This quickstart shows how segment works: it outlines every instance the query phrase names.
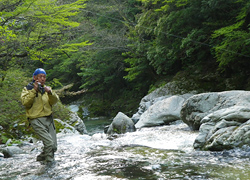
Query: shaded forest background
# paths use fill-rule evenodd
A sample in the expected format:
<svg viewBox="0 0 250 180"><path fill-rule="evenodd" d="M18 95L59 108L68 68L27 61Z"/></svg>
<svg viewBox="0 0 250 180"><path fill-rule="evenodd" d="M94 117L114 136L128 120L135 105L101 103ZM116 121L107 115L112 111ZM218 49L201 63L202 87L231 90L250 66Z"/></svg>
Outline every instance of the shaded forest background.
<svg viewBox="0 0 250 180"><path fill-rule="evenodd" d="M32 78L32 74L36 68L41 67L47 71L47 83L60 94L61 103L55 107L55 116L62 119L69 118L69 112L64 105L76 101L81 101L81 106L88 107L91 117L102 116L115 116L119 110L130 116L135 112L142 97L155 89L173 81L186 82L188 90L209 91L220 91L236 89L250 90L250 2L246 0L87 0L0 0L0 123L2 130L0 142L4 142L9 138L15 138L23 136L23 129L26 125L25 111L20 102L20 94L23 88Z"/></svg>

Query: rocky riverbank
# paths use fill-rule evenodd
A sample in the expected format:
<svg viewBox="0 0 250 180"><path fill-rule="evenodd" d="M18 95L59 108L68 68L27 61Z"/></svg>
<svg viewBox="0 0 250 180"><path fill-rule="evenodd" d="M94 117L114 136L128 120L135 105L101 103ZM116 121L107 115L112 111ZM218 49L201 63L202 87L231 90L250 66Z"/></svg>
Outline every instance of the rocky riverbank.
<svg viewBox="0 0 250 180"><path fill-rule="evenodd" d="M127 129L127 132L136 131L133 129L139 129L145 127L151 127L155 126L166 125L178 120L181 120L189 126L192 131L199 131L199 134L195 140L194 144L194 148L204 150L219 151L243 147L244 146L249 146L250 142L250 95L250 91L244 91L236 90L232 91L216 92L203 93L191 92L175 93L171 90L174 87L168 84L167 85L154 91L143 98L140 103L137 113L135 113L131 119L134 122L134 126L131 126L131 121L124 115L119 114L120 120L115 117L115 122L111 124L112 127L116 125L115 129L117 134L117 129L121 129L121 131ZM112 134L112 130L109 128L109 134ZM124 124L126 118L127 125ZM121 122L119 126L119 121Z"/></svg>

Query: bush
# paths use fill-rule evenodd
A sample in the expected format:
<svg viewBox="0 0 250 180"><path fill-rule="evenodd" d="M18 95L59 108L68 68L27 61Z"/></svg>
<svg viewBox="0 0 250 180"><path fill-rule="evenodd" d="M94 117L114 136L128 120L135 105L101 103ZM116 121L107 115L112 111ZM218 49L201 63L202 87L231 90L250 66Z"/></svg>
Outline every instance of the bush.
<svg viewBox="0 0 250 180"><path fill-rule="evenodd" d="M53 117L59 119L63 121L66 121L70 119L70 115L71 111L67 108L60 102L57 103L57 104L53 106Z"/></svg>
<svg viewBox="0 0 250 180"><path fill-rule="evenodd" d="M26 82L27 78L24 78L24 74L25 73L20 70L12 70L12 69L8 71L7 70L5 78L1 80L0 97L0 107L1 111L0 116L0 124L3 128L3 132L0 134L4 134L5 135L0 137L5 137L5 138L1 138L4 144L6 138L17 138L22 134L22 130L20 133L19 124L25 123L26 119L25 115L25 111L21 103L20 97L21 93L23 87Z"/></svg>

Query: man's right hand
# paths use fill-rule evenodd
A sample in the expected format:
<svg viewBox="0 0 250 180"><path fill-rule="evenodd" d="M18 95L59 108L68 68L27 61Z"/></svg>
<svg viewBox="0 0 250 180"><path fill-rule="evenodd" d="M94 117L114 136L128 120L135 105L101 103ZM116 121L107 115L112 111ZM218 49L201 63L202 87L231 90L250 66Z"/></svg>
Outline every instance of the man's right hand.
<svg viewBox="0 0 250 180"><path fill-rule="evenodd" d="M38 81L36 81L32 84L34 85L34 89L38 92Z"/></svg>

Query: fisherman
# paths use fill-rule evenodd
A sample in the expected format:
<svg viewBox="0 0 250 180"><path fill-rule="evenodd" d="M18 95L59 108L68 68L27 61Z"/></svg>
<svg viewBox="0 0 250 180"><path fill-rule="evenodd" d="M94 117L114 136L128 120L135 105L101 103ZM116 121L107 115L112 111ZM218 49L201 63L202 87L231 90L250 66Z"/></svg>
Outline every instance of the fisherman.
<svg viewBox="0 0 250 180"><path fill-rule="evenodd" d="M32 128L33 128L35 132L42 141L43 143L43 151L37 156L36 161L43 161L48 164L54 163L54 154L57 149L57 142L55 126L54 121L52 115L52 105L56 104L59 99L56 93L49 87L45 85L46 79L46 74L45 69L39 68L34 71L33 76L33 82L29 83L26 87L24 87L22 91L21 98L22 103L25 107L26 111L26 115Z"/></svg>

